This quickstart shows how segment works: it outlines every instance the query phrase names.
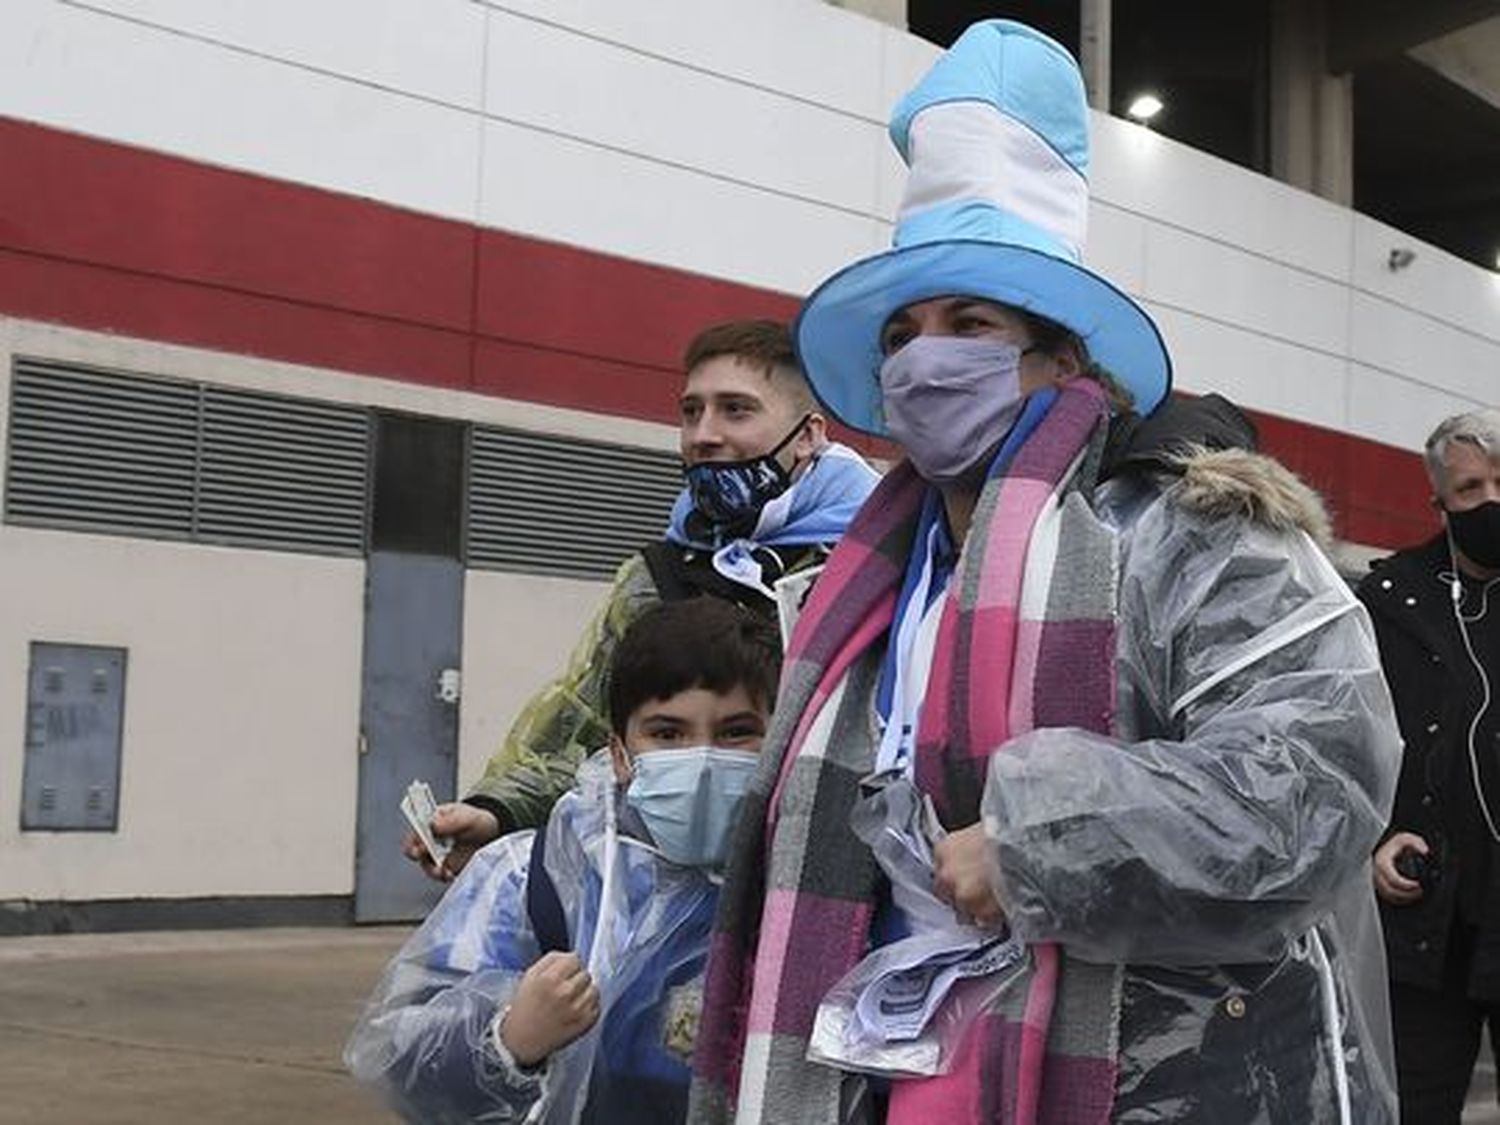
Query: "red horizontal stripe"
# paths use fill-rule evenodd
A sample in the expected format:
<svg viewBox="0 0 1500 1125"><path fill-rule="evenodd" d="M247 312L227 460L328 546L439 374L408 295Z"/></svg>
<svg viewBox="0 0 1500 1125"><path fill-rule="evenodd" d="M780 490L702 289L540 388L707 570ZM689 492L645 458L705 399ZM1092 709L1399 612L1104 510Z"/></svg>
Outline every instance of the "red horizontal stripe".
<svg viewBox="0 0 1500 1125"><path fill-rule="evenodd" d="M402 210L395 207L0 118L0 312L6 315L670 424L675 422L681 350L697 330L713 321L752 316L790 318L797 300L788 295ZM1341 536L1390 547L1425 537L1436 527L1418 457L1411 453L1294 420L1257 414L1264 446L1327 495ZM854 438L856 446L890 457L890 446Z"/></svg>
<svg viewBox="0 0 1500 1125"><path fill-rule="evenodd" d="M136 337L463 389L469 387L473 339L466 333L219 288L200 283L0 250L0 311L7 315L53 322Z"/></svg>
<svg viewBox="0 0 1500 1125"><path fill-rule="evenodd" d="M1259 430L1262 448L1294 471L1322 494L1332 513L1338 536L1354 542L1387 547L1401 546L1429 538L1440 526L1430 502L1430 488L1419 454L1322 427L1259 412L1250 412Z"/></svg>
<svg viewBox="0 0 1500 1125"><path fill-rule="evenodd" d="M487 339L478 340L472 389L497 396L659 422L676 420L681 380L676 371L638 366L527 344Z"/></svg>
<svg viewBox="0 0 1500 1125"><path fill-rule="evenodd" d="M653 366L677 373L685 345L705 325L726 320L759 317L789 321L797 310L798 300L787 295L489 229L481 234L476 331L481 336L511 340L570 353L599 355L641 366Z"/></svg>
<svg viewBox="0 0 1500 1125"><path fill-rule="evenodd" d="M205 165L0 118L0 207L2 244L10 249L279 298L317 306L466 331L471 327L476 231L471 227L359 199Z"/></svg>

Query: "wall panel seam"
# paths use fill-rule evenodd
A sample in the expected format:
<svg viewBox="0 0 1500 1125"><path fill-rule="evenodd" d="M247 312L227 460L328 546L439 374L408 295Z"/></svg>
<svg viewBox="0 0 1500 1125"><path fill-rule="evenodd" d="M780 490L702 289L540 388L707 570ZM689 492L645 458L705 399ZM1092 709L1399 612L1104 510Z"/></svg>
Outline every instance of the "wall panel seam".
<svg viewBox="0 0 1500 1125"><path fill-rule="evenodd" d="M698 65L681 58L654 51L527 12L518 11L502 4L478 0L470 1L489 12L497 12L645 58L730 84L778 97L867 125L872 125L884 131L887 121L784 89Z"/></svg>

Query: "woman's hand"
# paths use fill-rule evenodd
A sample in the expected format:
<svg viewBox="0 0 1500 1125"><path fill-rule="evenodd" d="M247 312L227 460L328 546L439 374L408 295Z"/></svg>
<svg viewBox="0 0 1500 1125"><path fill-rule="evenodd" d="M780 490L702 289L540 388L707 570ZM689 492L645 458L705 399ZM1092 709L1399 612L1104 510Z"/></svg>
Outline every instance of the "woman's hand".
<svg viewBox="0 0 1500 1125"><path fill-rule="evenodd" d="M980 823L952 832L934 846L934 889L937 896L952 906L961 918L986 928L998 929L1005 923L1005 916L1002 905L996 896L990 877L990 844Z"/></svg>

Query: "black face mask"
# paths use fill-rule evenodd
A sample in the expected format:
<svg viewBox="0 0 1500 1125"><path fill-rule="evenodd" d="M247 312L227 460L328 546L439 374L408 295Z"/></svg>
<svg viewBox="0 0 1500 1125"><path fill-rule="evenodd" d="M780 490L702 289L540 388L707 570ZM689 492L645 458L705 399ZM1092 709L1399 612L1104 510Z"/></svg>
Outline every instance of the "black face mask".
<svg viewBox="0 0 1500 1125"><path fill-rule="evenodd" d="M806 414L768 454L746 460L703 462L684 468L684 475L696 512L715 528L736 533L746 532L754 527L765 504L786 491L791 482L789 474L777 460L777 455L799 435L811 417Z"/></svg>
<svg viewBox="0 0 1500 1125"><path fill-rule="evenodd" d="M1492 570L1500 570L1500 501L1487 501L1475 507L1461 511L1453 511L1445 508L1448 529L1456 549L1478 566Z"/></svg>

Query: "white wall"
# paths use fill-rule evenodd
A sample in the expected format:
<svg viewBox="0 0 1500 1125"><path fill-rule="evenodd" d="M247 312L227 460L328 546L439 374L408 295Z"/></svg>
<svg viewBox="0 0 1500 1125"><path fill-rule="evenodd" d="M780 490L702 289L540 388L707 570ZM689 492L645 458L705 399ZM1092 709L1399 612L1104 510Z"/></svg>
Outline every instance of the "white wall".
<svg viewBox="0 0 1500 1125"><path fill-rule="evenodd" d="M492 0L216 0L9 1L0 49L0 113L492 226L799 294L845 263L885 245L903 174L883 134L887 109L937 54L930 43L816 0ZM1112 117L1096 116L1091 260L1157 314L1176 357L1180 387L1223 390L1252 407L1413 449L1439 415L1496 400L1500 357L1500 288L1492 275L1370 220ZM1414 265L1394 274L1384 264L1393 246L1416 248Z"/></svg>
<svg viewBox="0 0 1500 1125"><path fill-rule="evenodd" d="M1219 390L1252 407L1415 450L1435 423L1446 414L1500 401L1500 278L1374 220L1185 147L1121 119L1094 116L1095 170L1090 262L1142 299L1158 320L1174 353L1178 386L1194 391ZM1393 272L1386 264L1394 248L1412 248L1417 256L1407 268Z"/></svg>

